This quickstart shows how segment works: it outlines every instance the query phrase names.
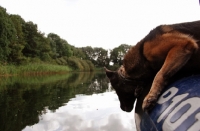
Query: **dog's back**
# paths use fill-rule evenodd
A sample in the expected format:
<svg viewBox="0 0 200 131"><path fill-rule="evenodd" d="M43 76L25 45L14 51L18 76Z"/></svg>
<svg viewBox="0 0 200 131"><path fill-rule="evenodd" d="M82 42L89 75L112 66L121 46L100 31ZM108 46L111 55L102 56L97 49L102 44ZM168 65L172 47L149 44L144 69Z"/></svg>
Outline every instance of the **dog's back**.
<svg viewBox="0 0 200 131"><path fill-rule="evenodd" d="M200 46L200 21L193 21L195 22L190 22L178 24L174 24L170 26L174 29L172 30L174 30L187 35L195 39L197 44ZM188 74L199 74L200 72L200 49L198 49L196 53L192 56L188 62L179 72L183 72L180 74L186 74L186 71L188 71L187 75Z"/></svg>
<svg viewBox="0 0 200 131"><path fill-rule="evenodd" d="M193 37L194 39L199 40L200 40L200 21L193 21L195 22L190 22L178 24L169 25L174 29L172 30L176 30L182 33L187 34Z"/></svg>
<svg viewBox="0 0 200 131"><path fill-rule="evenodd" d="M200 21L195 21L193 22L182 23L167 25L162 25L158 26L152 30L151 30L147 36L142 39L142 42L149 41L153 40L157 35L161 35L167 33L169 33L174 31L178 32L177 31L184 34L194 37L194 39L199 40L200 40Z"/></svg>

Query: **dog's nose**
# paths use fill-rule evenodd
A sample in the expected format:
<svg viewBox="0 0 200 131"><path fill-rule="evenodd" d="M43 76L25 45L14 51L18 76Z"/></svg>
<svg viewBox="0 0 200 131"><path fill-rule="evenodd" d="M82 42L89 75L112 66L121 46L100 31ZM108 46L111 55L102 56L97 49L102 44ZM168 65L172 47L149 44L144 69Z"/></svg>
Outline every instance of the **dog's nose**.
<svg viewBox="0 0 200 131"><path fill-rule="evenodd" d="M127 112L131 112L133 108L132 107L122 106L121 107L122 110Z"/></svg>

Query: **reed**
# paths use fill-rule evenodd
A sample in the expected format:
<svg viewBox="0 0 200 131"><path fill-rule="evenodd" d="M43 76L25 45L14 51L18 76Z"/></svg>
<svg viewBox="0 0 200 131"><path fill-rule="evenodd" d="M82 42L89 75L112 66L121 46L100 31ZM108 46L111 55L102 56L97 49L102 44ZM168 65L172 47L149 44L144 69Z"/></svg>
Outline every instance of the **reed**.
<svg viewBox="0 0 200 131"><path fill-rule="evenodd" d="M72 69L70 67L62 65L43 64L43 63L38 64L30 63L32 64L22 65L17 66L15 65L0 65L0 76L18 75L36 75L49 74L64 73L72 71Z"/></svg>

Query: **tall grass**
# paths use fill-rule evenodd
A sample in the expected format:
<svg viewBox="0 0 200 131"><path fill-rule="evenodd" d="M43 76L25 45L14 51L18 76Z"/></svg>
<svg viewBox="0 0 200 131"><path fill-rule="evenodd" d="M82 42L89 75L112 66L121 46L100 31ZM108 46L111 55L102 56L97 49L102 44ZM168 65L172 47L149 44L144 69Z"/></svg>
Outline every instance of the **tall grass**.
<svg viewBox="0 0 200 131"><path fill-rule="evenodd" d="M47 74L60 73L64 73L72 71L72 69L70 67L62 65L58 65L46 64L43 63L37 64L32 63L30 64L17 66L13 65L0 65L0 76L13 75L27 75L31 74L32 75Z"/></svg>

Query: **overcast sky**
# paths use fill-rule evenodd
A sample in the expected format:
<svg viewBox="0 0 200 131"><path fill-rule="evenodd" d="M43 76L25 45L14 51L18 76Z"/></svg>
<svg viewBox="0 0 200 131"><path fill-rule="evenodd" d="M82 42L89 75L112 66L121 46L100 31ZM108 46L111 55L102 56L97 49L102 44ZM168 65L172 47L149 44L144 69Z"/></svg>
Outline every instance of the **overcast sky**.
<svg viewBox="0 0 200 131"><path fill-rule="evenodd" d="M94 47L101 47L105 49L112 49L119 46L121 44L127 44L134 45L139 41L152 29L161 24L168 24L184 22L191 21L200 20L200 11L199 0L0 0L0 5L5 8L6 8L8 13L13 14L17 14L21 16L25 21L31 21L38 25L38 30L47 34L52 32L58 35L62 38L68 41L68 43L77 47L91 46Z"/></svg>

